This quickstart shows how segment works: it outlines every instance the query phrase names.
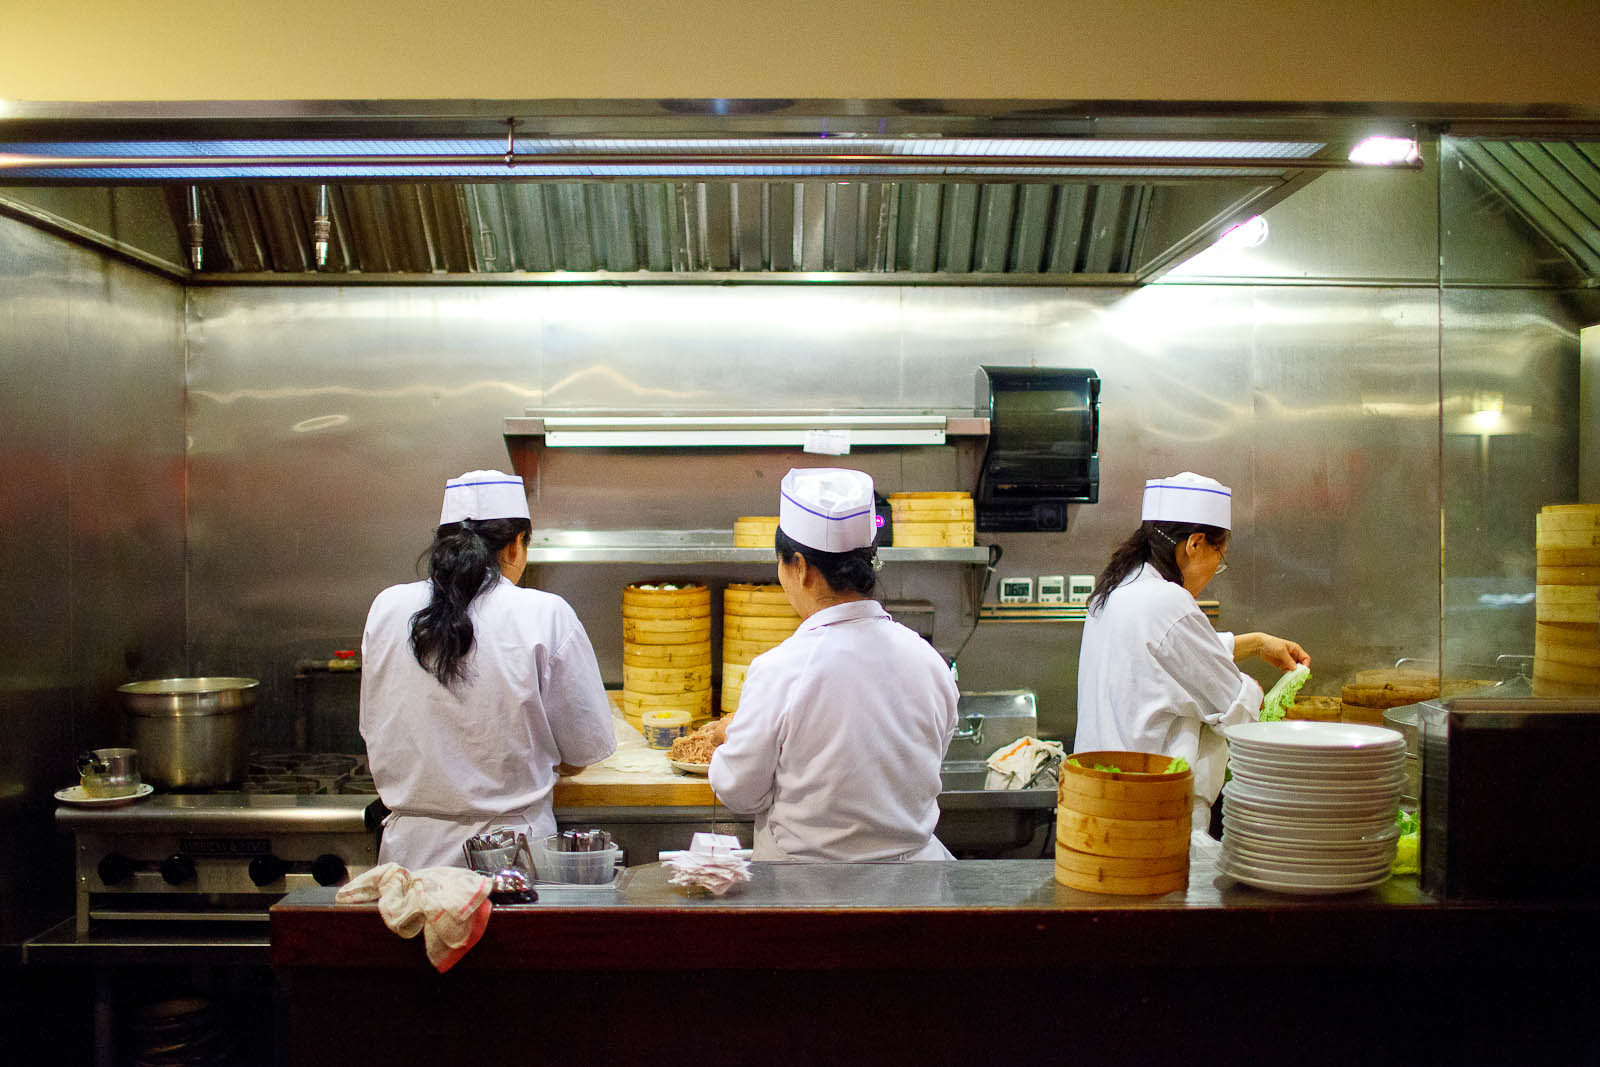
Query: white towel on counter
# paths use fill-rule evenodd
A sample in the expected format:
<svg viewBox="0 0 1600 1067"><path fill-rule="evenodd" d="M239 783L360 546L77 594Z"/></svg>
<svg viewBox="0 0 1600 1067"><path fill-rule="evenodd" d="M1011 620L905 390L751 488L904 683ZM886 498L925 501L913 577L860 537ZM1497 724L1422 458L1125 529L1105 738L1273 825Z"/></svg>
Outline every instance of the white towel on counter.
<svg viewBox="0 0 1600 1067"><path fill-rule="evenodd" d="M490 896L492 879L465 868L431 867L413 872L393 862L375 866L338 890L335 901L344 904L377 902L380 915L387 926L402 938L413 938L421 931L429 962L443 974L477 942L486 927L492 907Z"/></svg>
<svg viewBox="0 0 1600 1067"><path fill-rule="evenodd" d="M1065 754L1062 742L1041 740L1027 735L993 753L985 761L989 769L985 784L986 789L1025 789L1037 784L1053 785L1054 772ZM1049 781L1038 781L1048 775Z"/></svg>
<svg viewBox="0 0 1600 1067"><path fill-rule="evenodd" d="M690 850L673 854L663 862L670 871L668 883L692 891L703 891L719 898L735 887L750 881L750 863L739 854L749 854L741 847L736 836L709 833L694 833Z"/></svg>

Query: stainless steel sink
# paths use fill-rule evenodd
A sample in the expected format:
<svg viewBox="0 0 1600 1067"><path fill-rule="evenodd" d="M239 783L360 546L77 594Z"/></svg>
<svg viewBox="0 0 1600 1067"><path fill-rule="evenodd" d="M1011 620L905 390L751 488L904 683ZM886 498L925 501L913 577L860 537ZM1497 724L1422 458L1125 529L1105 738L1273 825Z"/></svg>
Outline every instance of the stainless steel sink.
<svg viewBox="0 0 1600 1067"><path fill-rule="evenodd" d="M1052 787L1015 790L992 790L984 788L988 767L983 761L946 761L941 768L942 791L939 798L941 812L936 834L946 846L959 855L994 855L1019 848L1032 841L1039 826L1048 821L1056 806L1056 790Z"/></svg>

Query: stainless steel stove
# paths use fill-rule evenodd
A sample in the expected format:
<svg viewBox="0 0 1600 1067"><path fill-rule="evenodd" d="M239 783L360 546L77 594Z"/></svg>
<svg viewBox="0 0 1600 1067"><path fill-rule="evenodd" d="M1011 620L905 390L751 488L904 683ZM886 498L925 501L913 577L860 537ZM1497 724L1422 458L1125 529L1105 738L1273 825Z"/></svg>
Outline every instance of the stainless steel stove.
<svg viewBox="0 0 1600 1067"><path fill-rule="evenodd" d="M193 793L163 793L121 805L63 806L57 812L58 826L74 834L77 896L76 927L79 935L114 925L161 923L266 923L268 907L287 892L300 887L341 885L377 863L377 829L366 810L378 798L362 756L284 753L255 756L247 776L237 787Z"/></svg>

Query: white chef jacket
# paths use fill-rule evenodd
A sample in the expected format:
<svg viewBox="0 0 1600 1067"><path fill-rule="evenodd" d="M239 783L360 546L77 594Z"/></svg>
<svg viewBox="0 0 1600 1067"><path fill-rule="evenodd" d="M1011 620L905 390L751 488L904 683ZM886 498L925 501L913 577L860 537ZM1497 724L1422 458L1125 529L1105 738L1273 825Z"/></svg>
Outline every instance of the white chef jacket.
<svg viewBox="0 0 1600 1067"><path fill-rule="evenodd" d="M616 749L611 710L589 638L569 605L557 595L516 585L503 576L471 602L468 612L474 627L474 645L463 661L464 679L448 689L417 663L410 641L410 619L430 601L429 581L393 586L378 595L369 612L362 643L363 666L359 723L378 795L393 813L386 821L378 859L412 868L466 865L461 846L469 836L504 825L522 829L535 846L557 830L550 802L558 763L589 765L607 757Z"/></svg>
<svg viewBox="0 0 1600 1067"><path fill-rule="evenodd" d="M839 861L938 860L954 858L933 834L939 816L940 766L957 722L958 691L945 661L922 637L894 621L876 601L865 600L832 606L810 615L791 637L751 662L725 742L713 752L709 782L722 803L736 812L756 814L753 858L765 860Z"/></svg>
<svg viewBox="0 0 1600 1067"><path fill-rule="evenodd" d="M1194 829L1204 831L1224 779L1228 747L1218 727L1259 719L1263 691L1233 662L1234 634L1216 632L1188 591L1145 564L1112 590L1099 610L1088 615L1083 628L1078 679L1078 717L1074 751L1134 751L1186 758L1194 772Z"/></svg>

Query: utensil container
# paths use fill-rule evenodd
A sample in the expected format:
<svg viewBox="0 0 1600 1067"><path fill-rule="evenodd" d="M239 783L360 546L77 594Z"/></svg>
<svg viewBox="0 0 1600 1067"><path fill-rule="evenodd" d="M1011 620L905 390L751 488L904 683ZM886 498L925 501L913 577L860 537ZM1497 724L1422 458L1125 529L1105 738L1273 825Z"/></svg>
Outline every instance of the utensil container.
<svg viewBox="0 0 1600 1067"><path fill-rule="evenodd" d="M1057 882L1082 891L1121 895L1158 895L1187 889L1193 771L1165 772L1170 756L1130 752L1077 752L1061 764L1059 772L1055 875ZM1094 770L1095 765L1115 767L1115 771Z"/></svg>
<svg viewBox="0 0 1600 1067"><path fill-rule="evenodd" d="M85 796L93 798L113 798L133 795L138 792L141 782L137 764L137 749L125 747L114 747L85 751L78 756L77 761L81 787Z"/></svg>
<svg viewBox="0 0 1600 1067"><path fill-rule="evenodd" d="M539 867L541 879L545 881L574 884L608 884L614 879L616 863L622 850L613 843L609 847L580 851L568 851L573 840L560 833L544 838L544 861Z"/></svg>

